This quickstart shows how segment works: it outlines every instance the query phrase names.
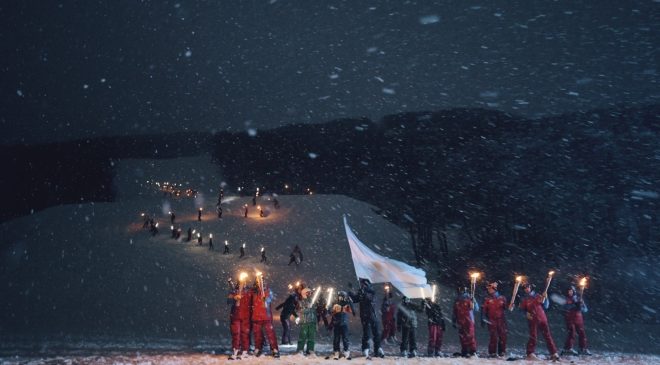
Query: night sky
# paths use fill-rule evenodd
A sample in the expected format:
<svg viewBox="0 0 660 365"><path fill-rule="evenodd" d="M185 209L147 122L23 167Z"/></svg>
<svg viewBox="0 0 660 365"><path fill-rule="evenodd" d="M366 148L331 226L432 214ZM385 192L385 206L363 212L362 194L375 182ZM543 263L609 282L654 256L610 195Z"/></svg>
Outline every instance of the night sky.
<svg viewBox="0 0 660 365"><path fill-rule="evenodd" d="M345 117L368 117L376 120L391 113L465 107L484 107L533 117L621 105L642 105L659 103L658 60L660 9L659 0L537 1L357 1L268 0L232 1L9 1L0 2L0 104L1 144L45 142L102 136L190 131L241 131L250 128L271 128L292 123L317 123Z"/></svg>

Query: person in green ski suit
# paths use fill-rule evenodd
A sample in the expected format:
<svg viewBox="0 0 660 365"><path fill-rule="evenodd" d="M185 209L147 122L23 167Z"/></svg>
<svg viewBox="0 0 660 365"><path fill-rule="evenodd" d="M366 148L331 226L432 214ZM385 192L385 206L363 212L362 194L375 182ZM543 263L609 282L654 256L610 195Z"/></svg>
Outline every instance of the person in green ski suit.
<svg viewBox="0 0 660 365"><path fill-rule="evenodd" d="M315 356L314 349L317 330L317 307L312 305L312 290L305 288L301 291L300 314L298 318L296 318L296 323L300 325L299 338L298 340L296 353L299 354L304 352L306 343L307 347L305 354L309 356Z"/></svg>

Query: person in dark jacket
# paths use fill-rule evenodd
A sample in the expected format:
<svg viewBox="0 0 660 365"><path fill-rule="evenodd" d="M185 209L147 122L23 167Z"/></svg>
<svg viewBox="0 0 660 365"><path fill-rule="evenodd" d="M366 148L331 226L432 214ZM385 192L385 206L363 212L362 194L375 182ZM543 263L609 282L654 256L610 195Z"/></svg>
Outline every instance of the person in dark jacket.
<svg viewBox="0 0 660 365"><path fill-rule="evenodd" d="M587 313L588 309L582 297L578 295L578 294L573 285L568 287L566 293L565 304L562 305L562 308L565 312L565 317L567 332L567 338L561 355L591 355L590 351L587 348L587 341L584 323L583 313ZM579 353L573 349L574 341L575 343L576 331L578 336L580 351Z"/></svg>
<svg viewBox="0 0 660 365"><path fill-rule="evenodd" d="M418 326L417 316L416 312L421 312L422 308L419 306L413 303L411 299L407 297L403 297L402 303L399 306L397 312L397 330L402 332L400 348L402 358L403 357L408 357L412 358L417 356L416 330Z"/></svg>
<svg viewBox="0 0 660 365"><path fill-rule="evenodd" d="M375 293L370 281L367 279L361 278L359 281L360 287L357 293L349 293L353 301L359 304L360 317L363 331L362 340L362 352L367 359L370 359L369 348L369 340L373 340L374 349L374 353L381 358L385 356L383 349L381 347L381 335L376 314Z"/></svg>
<svg viewBox="0 0 660 365"><path fill-rule="evenodd" d="M290 318L292 315L296 318L298 318L297 310L298 310L300 298L298 293L294 292L289 295L284 302L275 307L276 310L281 310L280 317L280 321L282 325L283 330L282 337L282 345L291 345L291 331Z"/></svg>
<svg viewBox="0 0 660 365"><path fill-rule="evenodd" d="M446 326L442 311L440 304L427 298L425 301L425 309L427 317L428 331L429 332L428 339L427 355L430 357L433 356L441 356L441 349L444 333L446 329Z"/></svg>
<svg viewBox="0 0 660 365"><path fill-rule="evenodd" d="M348 328L349 318L349 314L355 315L353 303L348 293L340 290L337 294L337 300L332 306L331 314L332 316L330 327L333 331L333 347L334 359L337 360L342 356L349 360L351 359L349 347L350 345ZM344 352L340 354L340 343L342 343Z"/></svg>

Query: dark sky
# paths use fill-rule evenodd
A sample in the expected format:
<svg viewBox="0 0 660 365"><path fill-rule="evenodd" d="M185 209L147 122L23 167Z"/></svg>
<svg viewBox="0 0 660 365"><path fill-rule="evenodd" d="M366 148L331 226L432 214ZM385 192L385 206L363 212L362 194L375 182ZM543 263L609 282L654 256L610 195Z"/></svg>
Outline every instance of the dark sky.
<svg viewBox="0 0 660 365"><path fill-rule="evenodd" d="M152 1L6 1L0 2L0 121L3 132L0 144L24 142L29 143L99 136L191 130L208 131L258 129L302 122L323 122L338 118L367 116L375 120L388 114L404 111L436 110L454 107L487 107L531 117L617 105L645 105L659 102L658 71L660 0L635 0L553 1L549 0L455 1L266 0Z"/></svg>

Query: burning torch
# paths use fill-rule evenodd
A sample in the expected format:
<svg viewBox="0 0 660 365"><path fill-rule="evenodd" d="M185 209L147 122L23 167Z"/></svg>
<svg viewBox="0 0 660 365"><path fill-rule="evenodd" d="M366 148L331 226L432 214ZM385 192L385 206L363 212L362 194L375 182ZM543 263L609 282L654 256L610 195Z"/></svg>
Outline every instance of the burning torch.
<svg viewBox="0 0 660 365"><path fill-rule="evenodd" d="M579 282L580 292L580 298L582 298L584 293L584 291L587 285L587 281L588 281L587 277L582 277Z"/></svg>
<svg viewBox="0 0 660 365"><path fill-rule="evenodd" d="M436 291L437 287L436 284L433 284L432 289L431 300L434 304L435 303Z"/></svg>
<svg viewBox="0 0 660 365"><path fill-rule="evenodd" d="M476 287L476 283L480 275L478 272L474 272L470 274L471 284L471 297L474 298L475 294Z"/></svg>
<svg viewBox="0 0 660 365"><path fill-rule="evenodd" d="M327 290L328 294L327 299L327 309L329 310L332 303L331 299L332 299L333 292L333 288L328 288Z"/></svg>
<svg viewBox="0 0 660 365"><path fill-rule="evenodd" d="M239 275L239 286L238 291L239 295L242 295L248 276L249 275L245 272L241 272ZM235 304L238 306L240 306L240 300Z"/></svg>
<svg viewBox="0 0 660 365"><path fill-rule="evenodd" d="M551 283L553 276L555 273L555 271L552 271L552 270L548 272L548 276L546 279L546 286L544 291L543 294L544 297L547 297L547 293Z"/></svg>
<svg viewBox="0 0 660 365"><path fill-rule="evenodd" d="M309 308L312 308L318 297L321 290L321 286L318 286L315 290L315 292L311 302L309 306Z"/></svg>
<svg viewBox="0 0 660 365"><path fill-rule="evenodd" d="M516 296L522 281L523 276L516 276L515 281L515 283L512 296L510 302L509 307L509 311L513 311L514 307L514 304Z"/></svg>
<svg viewBox="0 0 660 365"><path fill-rule="evenodd" d="M264 282L263 276L262 272L258 271L257 271L255 275L256 275L257 281L259 288L261 297L265 299Z"/></svg>

